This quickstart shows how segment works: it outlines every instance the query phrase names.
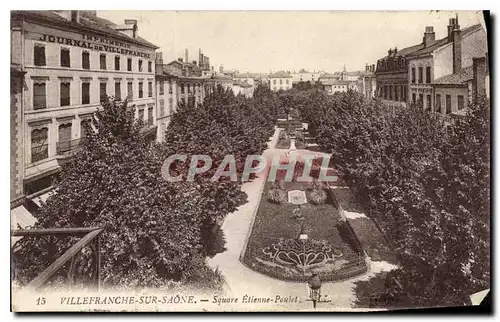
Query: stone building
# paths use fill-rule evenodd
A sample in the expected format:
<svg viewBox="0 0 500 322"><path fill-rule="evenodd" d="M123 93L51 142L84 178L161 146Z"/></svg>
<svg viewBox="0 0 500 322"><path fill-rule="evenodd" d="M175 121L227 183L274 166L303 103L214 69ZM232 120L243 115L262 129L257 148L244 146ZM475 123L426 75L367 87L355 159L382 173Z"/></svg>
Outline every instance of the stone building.
<svg viewBox="0 0 500 322"><path fill-rule="evenodd" d="M461 74L453 79L469 76L472 80L472 57L485 57L487 50L487 43L486 34L480 24L474 25L461 30L457 17L449 19L449 24L447 28L447 36L435 41L435 34L432 26L426 27L422 44L422 48L408 55L409 97L410 101L418 103L425 109L441 111L445 114L447 110L445 106L451 104L455 106L452 110L456 110L456 106L460 105L460 109L467 107L467 95L459 95L461 90L457 89L451 99L436 93L434 89L437 83L442 88L446 80L442 78L448 75ZM467 70L461 72L463 68Z"/></svg>
<svg viewBox="0 0 500 322"><path fill-rule="evenodd" d="M280 71L269 75L269 82L271 91L288 90L292 88L292 75L289 73L284 71Z"/></svg>
<svg viewBox="0 0 500 322"><path fill-rule="evenodd" d="M126 19L122 26L96 16L96 11L11 11L11 66L15 66L11 81L16 85L10 97L15 106L16 113L14 128L17 134L11 143L16 149L14 164L17 172L15 186L18 190L15 195L25 194L30 199L51 189L53 180L66 160L76 151L85 134L83 124L90 121L93 113L108 96L130 100L129 106L135 110L135 117L144 119L146 136L149 131L156 133L156 110L154 85L155 79L154 57L157 46L140 37L136 20ZM22 193L18 188L20 184L22 177Z"/></svg>

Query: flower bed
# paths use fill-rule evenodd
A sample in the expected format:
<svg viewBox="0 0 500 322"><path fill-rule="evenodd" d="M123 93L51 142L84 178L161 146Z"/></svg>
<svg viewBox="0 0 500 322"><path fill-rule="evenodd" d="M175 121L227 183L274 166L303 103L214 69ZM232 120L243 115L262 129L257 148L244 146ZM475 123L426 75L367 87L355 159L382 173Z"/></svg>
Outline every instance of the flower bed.
<svg viewBox="0 0 500 322"><path fill-rule="evenodd" d="M357 250L353 245L352 241L346 240L345 234L340 233L343 223L331 195L326 193L327 198L323 204L314 205L309 201L299 207L303 220L303 228L292 216L297 206L287 202L278 204L267 199L268 193L272 187L277 188L271 183L266 183L245 252L241 259L246 266L259 272L278 279L294 281L304 281L308 279L313 269L325 281L335 281L342 280L363 274L368 270L362 251ZM285 191L296 190L304 190L309 199L309 183L288 182L283 183ZM298 239L301 233L306 233L308 237L307 241L303 242Z"/></svg>

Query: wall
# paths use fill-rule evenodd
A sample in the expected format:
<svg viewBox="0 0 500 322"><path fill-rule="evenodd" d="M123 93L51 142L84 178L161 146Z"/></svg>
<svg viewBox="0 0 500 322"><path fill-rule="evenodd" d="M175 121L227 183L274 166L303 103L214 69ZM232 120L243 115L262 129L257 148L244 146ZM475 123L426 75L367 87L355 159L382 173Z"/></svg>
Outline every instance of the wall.
<svg viewBox="0 0 500 322"><path fill-rule="evenodd" d="M458 100L457 95L464 95L464 109L468 108L468 91L467 87L462 88L458 88L436 87L435 90L435 95L441 94L441 114L446 114L446 95L451 95L451 113L456 113L458 110ZM435 98L436 100L436 95ZM435 111L438 112L440 111Z"/></svg>
<svg viewBox="0 0 500 322"><path fill-rule="evenodd" d="M290 77L286 78L270 78L270 86L271 90L276 91L280 90L280 89L284 90L288 90L292 88L292 78ZM276 84L274 83L276 80ZM281 85L280 83L281 80Z"/></svg>

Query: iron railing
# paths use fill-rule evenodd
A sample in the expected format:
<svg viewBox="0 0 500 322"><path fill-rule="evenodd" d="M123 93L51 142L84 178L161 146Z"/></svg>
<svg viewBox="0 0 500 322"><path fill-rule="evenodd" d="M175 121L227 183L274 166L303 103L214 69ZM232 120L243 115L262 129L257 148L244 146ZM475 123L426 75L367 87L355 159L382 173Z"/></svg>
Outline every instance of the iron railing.
<svg viewBox="0 0 500 322"><path fill-rule="evenodd" d="M100 235L103 230L101 227L81 227L77 228L52 228L11 230L11 237L24 236L83 236L77 243L72 246L30 282L26 287L32 289L38 289L42 286L62 267L69 261L71 260L68 274L70 284L73 280L75 264L75 257L84 247L92 243L92 247L94 251L96 263L96 279L97 289L99 292L101 285L101 273L100 268L101 266Z"/></svg>

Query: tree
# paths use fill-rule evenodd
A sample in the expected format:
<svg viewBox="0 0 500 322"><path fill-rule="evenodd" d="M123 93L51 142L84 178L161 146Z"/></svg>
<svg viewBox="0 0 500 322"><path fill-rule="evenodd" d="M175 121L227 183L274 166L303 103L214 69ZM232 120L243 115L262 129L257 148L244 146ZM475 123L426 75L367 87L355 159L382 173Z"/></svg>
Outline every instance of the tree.
<svg viewBox="0 0 500 322"><path fill-rule="evenodd" d="M56 193L50 197L41 209L36 228L73 227L105 227L101 239L103 285L111 287L156 287L165 285L169 279L184 280L192 273L194 263L203 255L200 234L201 220L194 205L206 198L194 188L189 189L171 184L162 179L160 175L161 164L142 137L140 125L135 122L133 112L125 103L115 101L104 104L102 109L96 112L93 122L97 131L89 136L81 151L63 167L60 180L56 187ZM51 263L76 241L70 238L54 239L42 239L35 237L24 238L20 241L21 247L17 254L22 282L30 280ZM77 263L77 271L80 275L79 281L85 284L94 278L91 267L94 261L88 249L84 249Z"/></svg>

